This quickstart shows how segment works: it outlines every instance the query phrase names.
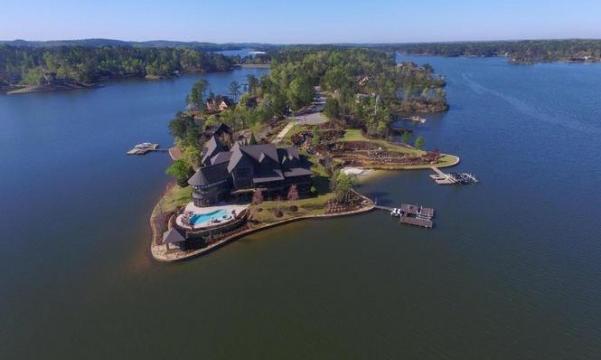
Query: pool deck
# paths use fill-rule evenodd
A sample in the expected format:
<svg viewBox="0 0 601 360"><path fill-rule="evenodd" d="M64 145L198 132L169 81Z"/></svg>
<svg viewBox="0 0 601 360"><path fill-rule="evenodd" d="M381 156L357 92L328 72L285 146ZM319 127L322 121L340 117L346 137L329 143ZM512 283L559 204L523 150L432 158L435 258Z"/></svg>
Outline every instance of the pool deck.
<svg viewBox="0 0 601 360"><path fill-rule="evenodd" d="M195 206L193 202L189 202L185 207L184 212L191 212L195 215L209 214L216 211L223 210L230 216L234 210L238 214L249 207L251 204L241 205L236 205L230 204L207 207L201 207ZM187 228L191 230L199 230L205 227L210 226L214 226L214 223L207 222L200 225L194 226L190 226L183 223L182 219L183 215L178 215L176 219L177 225L183 228ZM232 217L226 221L221 222L221 224L225 224L235 219Z"/></svg>

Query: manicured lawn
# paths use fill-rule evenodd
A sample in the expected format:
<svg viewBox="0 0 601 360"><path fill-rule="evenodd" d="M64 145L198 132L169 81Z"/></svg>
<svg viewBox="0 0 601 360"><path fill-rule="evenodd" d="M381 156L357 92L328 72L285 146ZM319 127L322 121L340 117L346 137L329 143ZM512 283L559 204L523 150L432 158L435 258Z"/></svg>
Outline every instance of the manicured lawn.
<svg viewBox="0 0 601 360"><path fill-rule="evenodd" d="M173 185L167 192L160 201L161 207L164 213L174 211L177 207L182 206L186 204L192 200L192 187L188 186L188 187L183 188L177 185Z"/></svg>
<svg viewBox="0 0 601 360"><path fill-rule="evenodd" d="M325 205L328 200L332 199L333 195L331 192L320 196L292 201L265 201L257 205L252 205L251 209L254 219L258 221L262 224L268 224L296 217L325 214ZM283 217L277 217L275 214L278 208L283 212ZM290 210L290 206L295 206L299 209L295 211ZM257 209L263 209L260 211Z"/></svg>
<svg viewBox="0 0 601 360"><path fill-rule="evenodd" d="M377 144L383 148L390 151L394 151L404 153L408 153L417 155L421 155L425 153L425 152L414 148L395 144L389 142L385 140L379 139L375 139L366 137L360 129L347 129L343 138L342 141L363 141Z"/></svg>
<svg viewBox="0 0 601 360"><path fill-rule="evenodd" d="M360 129L346 129L342 141L369 141L369 139L365 137Z"/></svg>

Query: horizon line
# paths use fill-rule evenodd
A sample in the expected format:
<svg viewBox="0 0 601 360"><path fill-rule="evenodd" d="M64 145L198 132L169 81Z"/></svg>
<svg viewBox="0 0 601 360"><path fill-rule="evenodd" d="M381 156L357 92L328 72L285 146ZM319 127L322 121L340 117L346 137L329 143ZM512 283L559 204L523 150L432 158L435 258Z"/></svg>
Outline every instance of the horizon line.
<svg viewBox="0 0 601 360"><path fill-rule="evenodd" d="M305 43L301 42L273 42L251 41L232 41L220 42L196 40L170 40L164 39L142 40L126 40L115 38L91 37L89 38L55 39L47 40L28 40L19 38L11 40L0 40L0 43L22 42L41 43L89 41L91 40L102 41L116 41L126 43L140 43L167 42L189 44L195 43L217 45L260 45L283 46L292 46L296 45L305 46L328 45L398 45L421 44L483 43L484 42L511 42L534 41L601 41L601 38L572 37L560 38L524 38L485 40L453 40L431 41L412 41L390 42L309 42Z"/></svg>

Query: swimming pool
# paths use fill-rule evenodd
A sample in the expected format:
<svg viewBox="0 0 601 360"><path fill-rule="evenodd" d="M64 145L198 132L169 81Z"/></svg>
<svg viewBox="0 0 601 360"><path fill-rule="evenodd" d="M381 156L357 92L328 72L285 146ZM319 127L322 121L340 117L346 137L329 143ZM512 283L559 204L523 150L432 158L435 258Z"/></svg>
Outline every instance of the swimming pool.
<svg viewBox="0 0 601 360"><path fill-rule="evenodd" d="M211 212L200 214L195 214L190 217L190 222L193 226L197 226L210 223L214 220L222 220L220 221L227 220L223 217L229 218L230 217L228 213L225 209L220 209Z"/></svg>

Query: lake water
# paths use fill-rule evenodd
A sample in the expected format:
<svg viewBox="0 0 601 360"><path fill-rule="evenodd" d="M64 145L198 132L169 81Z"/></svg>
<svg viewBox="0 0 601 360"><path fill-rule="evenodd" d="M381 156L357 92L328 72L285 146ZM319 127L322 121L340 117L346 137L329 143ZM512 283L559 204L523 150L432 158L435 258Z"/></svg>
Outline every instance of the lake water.
<svg viewBox="0 0 601 360"><path fill-rule="evenodd" d="M416 62L428 62L447 77L450 111L415 128L426 140L426 146L461 156L462 162L458 169L472 171L482 183L463 187L444 187L433 184L425 171L385 174L361 187L362 191L392 205L403 201L420 203L437 208L436 229L425 230L403 226L383 212L336 220L300 222L244 238L208 256L180 264L160 264L150 260L148 215L169 180L163 172L169 161L166 154L157 153L142 157L128 157L123 154L134 143L149 141L170 144L167 122L184 105L184 96L198 75L160 82L122 81L96 90L0 97L0 359L123 358L155 359L193 357L216 359L315 358L380 359L593 359L601 357L601 261L600 210L601 65L552 64L514 67L501 59L431 58L413 57ZM230 74L205 75L215 92L225 91L229 82L263 70L243 69Z"/></svg>

